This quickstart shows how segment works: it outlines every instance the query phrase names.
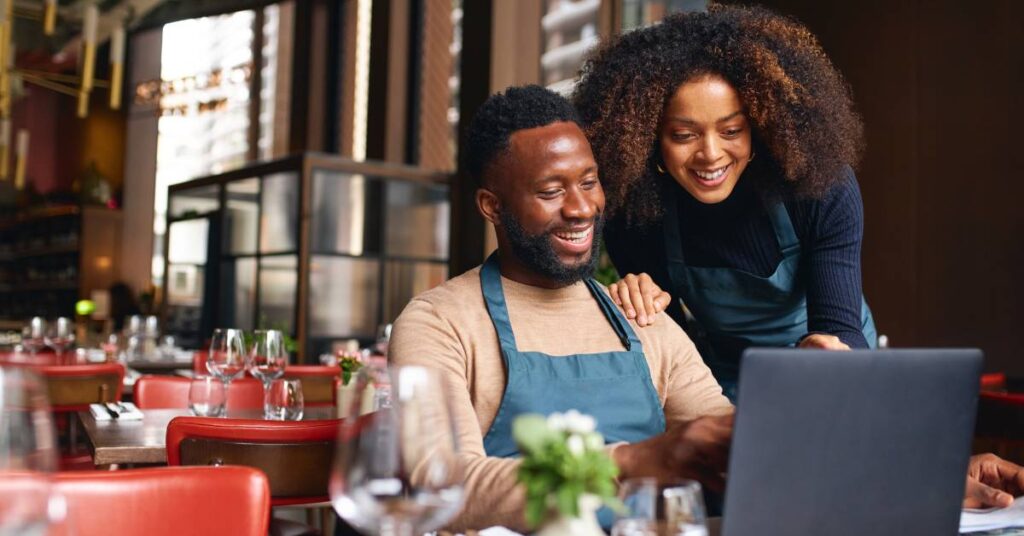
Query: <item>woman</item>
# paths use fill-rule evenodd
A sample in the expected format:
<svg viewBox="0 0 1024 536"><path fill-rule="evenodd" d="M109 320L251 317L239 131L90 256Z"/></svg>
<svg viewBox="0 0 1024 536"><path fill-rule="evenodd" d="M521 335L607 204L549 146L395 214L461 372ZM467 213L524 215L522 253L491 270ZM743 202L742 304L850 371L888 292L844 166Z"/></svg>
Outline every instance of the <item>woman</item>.
<svg viewBox="0 0 1024 536"><path fill-rule="evenodd" d="M729 397L734 399L740 353L748 346L792 346L839 349L874 347L876 338L872 317L861 292L860 255L863 226L861 198L852 169L862 148L862 124L853 109L848 88L810 32L802 25L764 9L714 5L705 13L680 14L667 18L662 24L623 35L600 48L587 64L573 97L587 126L607 197L609 215L605 240L610 257L620 273L644 273L683 302L670 304L667 312L688 330ZM627 310L639 303L636 277L612 289Z"/></svg>

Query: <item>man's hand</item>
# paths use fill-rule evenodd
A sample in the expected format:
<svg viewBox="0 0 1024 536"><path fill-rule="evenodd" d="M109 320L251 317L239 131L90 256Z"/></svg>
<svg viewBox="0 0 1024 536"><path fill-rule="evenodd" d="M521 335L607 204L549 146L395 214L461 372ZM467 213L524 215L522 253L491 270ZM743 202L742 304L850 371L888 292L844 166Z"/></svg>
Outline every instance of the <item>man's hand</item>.
<svg viewBox="0 0 1024 536"><path fill-rule="evenodd" d="M657 313L664 311L671 302L671 296L656 285L648 274L642 273L638 275L628 274L618 282L609 285L609 293L615 304L623 310L628 318L635 319L638 326L642 327L653 324Z"/></svg>
<svg viewBox="0 0 1024 536"><path fill-rule="evenodd" d="M972 456L969 463L966 489L963 504L963 508L1006 507L1013 503L1014 497L1024 494L1024 468L1012 462L1002 459L991 453Z"/></svg>
<svg viewBox="0 0 1024 536"><path fill-rule="evenodd" d="M702 417L692 421L673 426L661 434L639 443L621 446L614 451L615 460L620 469L620 478L626 478L646 476L658 478L663 481L669 481L675 478L688 478L697 480L707 488L717 492L724 491L724 474L727 468L728 454L732 436L734 415Z"/></svg>
<svg viewBox="0 0 1024 536"><path fill-rule="evenodd" d="M806 337L800 341L799 346L801 348L835 350L850 350L850 347L844 343L837 337L833 335L818 333L814 333Z"/></svg>

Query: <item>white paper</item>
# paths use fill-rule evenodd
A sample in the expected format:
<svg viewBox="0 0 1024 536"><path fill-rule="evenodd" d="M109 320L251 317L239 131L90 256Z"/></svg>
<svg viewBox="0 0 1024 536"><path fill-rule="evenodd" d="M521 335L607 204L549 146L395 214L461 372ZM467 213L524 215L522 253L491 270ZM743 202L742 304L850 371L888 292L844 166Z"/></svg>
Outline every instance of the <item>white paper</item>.
<svg viewBox="0 0 1024 536"><path fill-rule="evenodd" d="M1008 508L971 509L964 509L961 514L959 532L966 533L1024 527L1024 498L1018 496Z"/></svg>
<svg viewBox="0 0 1024 536"><path fill-rule="evenodd" d="M117 420L141 420L144 414L132 402L123 402L119 404L124 409L118 412L119 416ZM96 421L110 421L114 420L102 404L90 404L90 412Z"/></svg>

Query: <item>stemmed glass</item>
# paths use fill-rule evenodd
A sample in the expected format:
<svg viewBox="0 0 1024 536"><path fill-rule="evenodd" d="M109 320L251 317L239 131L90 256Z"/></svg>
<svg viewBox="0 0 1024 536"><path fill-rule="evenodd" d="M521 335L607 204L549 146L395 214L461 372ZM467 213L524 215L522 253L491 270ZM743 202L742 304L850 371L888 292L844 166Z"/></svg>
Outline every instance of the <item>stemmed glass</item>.
<svg viewBox="0 0 1024 536"><path fill-rule="evenodd" d="M75 328L73 322L68 318L59 316L46 333L45 344L55 350L58 359L61 358L66 348L74 343L75 339Z"/></svg>
<svg viewBox="0 0 1024 536"><path fill-rule="evenodd" d="M50 523L59 521L56 514L62 514L56 506L63 505L62 498L52 494L49 482L50 473L56 469L56 439L43 387L34 375L15 367L0 367L0 535L46 535Z"/></svg>
<svg viewBox="0 0 1024 536"><path fill-rule="evenodd" d="M360 404L352 404L340 431L330 482L331 504L340 516L363 533L390 536L407 536L432 531L442 527L457 514L463 502L462 475L458 458L457 437L450 404L440 376L431 369L415 366L404 366L387 371L383 368L371 367L357 376L355 399L359 401L373 384L387 384L386 380L371 377L377 374L390 374L391 399L389 404L379 404L375 412L361 415Z"/></svg>
<svg viewBox="0 0 1024 536"><path fill-rule="evenodd" d="M288 359L288 355L285 349L282 332L278 330L256 330L253 345L251 349L249 361L249 369L251 374L263 383L265 399L269 391L271 382L284 374ZM265 415L269 416L269 409L265 405Z"/></svg>
<svg viewBox="0 0 1024 536"><path fill-rule="evenodd" d="M33 357L40 350L46 346L47 323L45 319L41 317L33 317L30 321L28 325L23 328L22 333L22 344L30 353Z"/></svg>
<svg viewBox="0 0 1024 536"><path fill-rule="evenodd" d="M223 329L219 328L214 330L207 359L207 368L209 372L225 383L225 392L229 389L231 381L242 376L248 367L248 355L245 350L245 344L243 338L243 331L238 329Z"/></svg>

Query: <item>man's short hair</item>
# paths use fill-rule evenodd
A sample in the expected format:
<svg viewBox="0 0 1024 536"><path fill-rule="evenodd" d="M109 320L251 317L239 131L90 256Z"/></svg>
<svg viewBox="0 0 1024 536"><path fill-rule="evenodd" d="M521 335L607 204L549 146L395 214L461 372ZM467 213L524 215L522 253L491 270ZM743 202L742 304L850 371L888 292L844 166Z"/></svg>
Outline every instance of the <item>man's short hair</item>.
<svg viewBox="0 0 1024 536"><path fill-rule="evenodd" d="M478 110L469 127L464 155L468 172L478 185L484 185L486 168L502 153L509 149L511 135L517 131L545 126L557 122L571 122L582 125L574 106L564 97L539 85L508 87L504 93L495 94L488 98Z"/></svg>

